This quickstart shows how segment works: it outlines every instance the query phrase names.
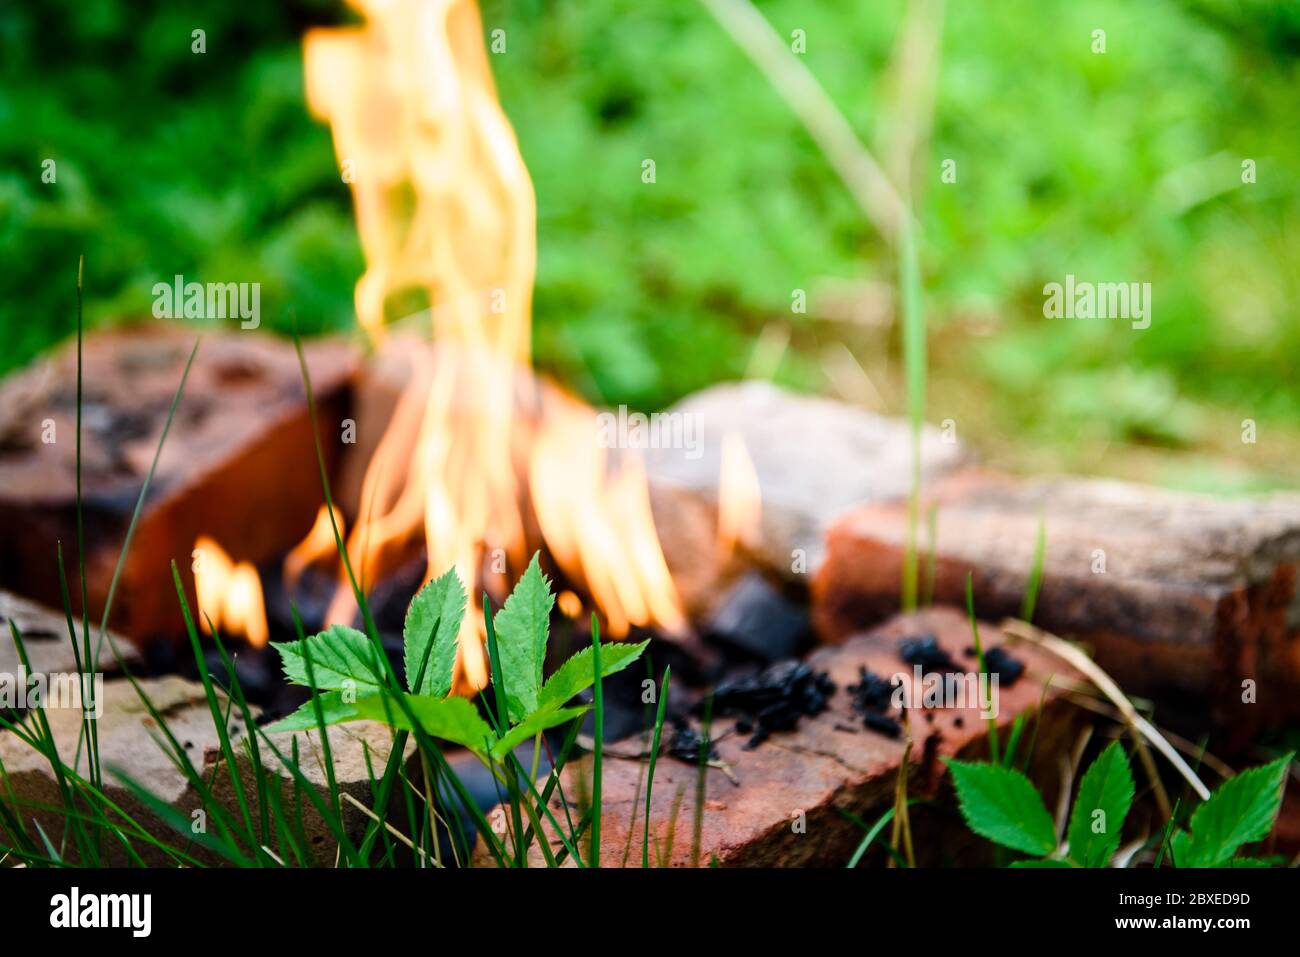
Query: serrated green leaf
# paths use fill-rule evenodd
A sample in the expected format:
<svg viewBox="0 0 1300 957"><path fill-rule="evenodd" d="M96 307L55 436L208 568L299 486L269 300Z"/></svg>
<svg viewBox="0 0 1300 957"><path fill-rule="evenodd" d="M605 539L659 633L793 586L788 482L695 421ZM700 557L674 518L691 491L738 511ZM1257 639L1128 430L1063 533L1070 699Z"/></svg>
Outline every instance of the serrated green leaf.
<svg viewBox="0 0 1300 957"><path fill-rule="evenodd" d="M1052 820L1032 783L1019 771L994 765L950 760L946 763L953 775L963 817L972 830L994 842L1042 858L1056 849L1056 839Z"/></svg>
<svg viewBox="0 0 1300 957"><path fill-rule="evenodd" d="M1186 860L1178 860L1179 867L1212 867L1224 863L1244 844L1262 840L1271 830L1282 801L1282 783L1292 756L1288 754L1272 763L1242 772L1219 786L1204 803L1197 807L1190 820L1191 839Z"/></svg>
<svg viewBox="0 0 1300 957"><path fill-rule="evenodd" d="M490 753L494 759L501 760L513 749L542 731L566 723L590 710L590 706L577 706L577 707L535 711L513 728L494 745Z"/></svg>
<svg viewBox="0 0 1300 957"><path fill-rule="evenodd" d="M508 715L511 722L518 722L537 709L551 613L554 602L549 581L541 571L538 554L535 553L528 567L501 609L493 619L499 650L502 679L505 685Z"/></svg>
<svg viewBox="0 0 1300 957"><path fill-rule="evenodd" d="M480 755L486 754L496 742L496 737L473 703L467 699L458 697L443 698L407 694L404 698L423 731L433 737L459 744ZM399 729L412 730L405 713L398 703L383 695L368 695L357 700L355 707L361 717L386 723Z"/></svg>
<svg viewBox="0 0 1300 957"><path fill-rule="evenodd" d="M404 662L408 689L415 694L446 697L451 691L458 644L458 636L466 608L466 593L454 567L421 588L409 605L404 623ZM418 687L413 687L423 665L424 671Z"/></svg>
<svg viewBox="0 0 1300 957"><path fill-rule="evenodd" d="M576 695L594 684L595 680L592 648L587 647L572 656L552 674L543 687L538 697L538 710L549 710L564 705ZM649 642L645 641L639 643L609 642L602 644L602 677L606 677L619 671L639 658Z"/></svg>
<svg viewBox="0 0 1300 957"><path fill-rule="evenodd" d="M354 703L344 701L342 692L338 691L322 692L319 697L324 724L331 725L357 720L362 717L357 711ZM265 728L267 734L313 730L318 727L315 709L312 701L308 701L296 711Z"/></svg>
<svg viewBox="0 0 1300 957"><path fill-rule="evenodd" d="M1130 809L1134 793L1134 783L1128 760L1119 742L1115 740L1094 761L1082 778L1071 814L1067 831L1070 858L1082 867L1097 868L1106 866L1118 848L1122 826ZM1099 810L1104 817L1097 818Z"/></svg>
<svg viewBox="0 0 1300 957"><path fill-rule="evenodd" d="M310 653L315 686L319 690L342 690L350 688L358 693L376 691L382 686L383 664L377 660L375 649L369 638L357 630L341 625L335 625L325 631L298 641L273 644L281 657L284 674L291 683L310 687L305 654Z"/></svg>

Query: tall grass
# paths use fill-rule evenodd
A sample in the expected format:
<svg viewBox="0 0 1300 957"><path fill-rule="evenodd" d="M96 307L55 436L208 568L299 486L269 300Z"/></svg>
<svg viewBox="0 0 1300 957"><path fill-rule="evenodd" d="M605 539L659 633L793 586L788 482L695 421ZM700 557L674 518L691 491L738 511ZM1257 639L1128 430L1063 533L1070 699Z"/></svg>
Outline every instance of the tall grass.
<svg viewBox="0 0 1300 957"><path fill-rule="evenodd" d="M898 253L899 287L902 305L902 336L908 420L911 449L911 470L907 510L907 526L901 591L901 605L904 612L911 612L917 609L919 559L918 544L922 474L921 439L925 409L927 355L925 322L922 307L921 280L914 226L910 213L903 217L899 233Z"/></svg>

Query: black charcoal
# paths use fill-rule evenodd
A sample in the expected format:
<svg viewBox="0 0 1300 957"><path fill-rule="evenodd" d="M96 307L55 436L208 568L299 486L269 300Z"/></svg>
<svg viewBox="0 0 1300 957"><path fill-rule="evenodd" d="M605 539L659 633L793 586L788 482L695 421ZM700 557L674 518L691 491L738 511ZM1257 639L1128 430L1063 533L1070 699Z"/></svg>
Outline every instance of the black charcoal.
<svg viewBox="0 0 1300 957"><path fill-rule="evenodd" d="M903 661L912 666L920 666L925 673L937 672L942 673L960 672L960 668L939 644L937 638L932 634L904 638L899 641L899 654Z"/></svg>
<svg viewBox="0 0 1300 957"><path fill-rule="evenodd" d="M801 717L817 715L825 711L836 688L827 673L816 671L806 664L794 659L773 664L759 672L743 675L723 681L716 687L712 697L712 707L715 714L738 716L737 730L752 735L744 747L751 750L774 732L795 730ZM697 715L705 710L706 702L702 700L695 708Z"/></svg>

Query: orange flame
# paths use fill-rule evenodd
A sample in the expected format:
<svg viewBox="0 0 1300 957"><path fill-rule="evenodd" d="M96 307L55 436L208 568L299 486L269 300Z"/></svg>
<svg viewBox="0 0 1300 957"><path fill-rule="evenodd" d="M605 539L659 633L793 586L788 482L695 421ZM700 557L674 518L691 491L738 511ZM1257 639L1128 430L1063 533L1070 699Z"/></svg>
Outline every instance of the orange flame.
<svg viewBox="0 0 1300 957"><path fill-rule="evenodd" d="M322 503L315 520L306 537L286 555L283 566L285 584L291 587L296 584L307 567L330 558L336 558L337 554L330 508ZM333 517L341 536L344 532L344 522L343 517L336 506L333 510Z"/></svg>
<svg viewBox="0 0 1300 957"><path fill-rule="evenodd" d="M754 551L761 542L761 491L759 479L743 439L739 433L729 430L722 438L718 509L718 548L720 557L725 560L734 553L738 545Z"/></svg>
<svg viewBox="0 0 1300 957"><path fill-rule="evenodd" d="M362 514L348 540L349 553L362 569L362 583L377 580L423 538L427 552L426 579L455 566L472 596L491 583L504 592L508 568L520 572L530 550L543 542L572 585L587 590L617 638L633 624L682 629L685 620L652 523L643 469L631 456L612 464L598 444L594 412L576 400L550 392L536 415L520 416L520 405L539 390L529 373L532 288L536 262L534 193L511 127L499 105L474 0L351 0L368 20L362 27L310 31L304 45L310 109L330 123L344 177L351 185L367 268L356 286L357 320L376 345L386 341L385 308L395 294L420 291L431 305L433 349L406 349L413 375L367 468L361 492ZM460 638L460 676L470 689L487 683L480 613L467 613ZM331 621L349 620L356 608L350 591L340 586L329 615Z"/></svg>
<svg viewBox="0 0 1300 957"><path fill-rule="evenodd" d="M264 646L269 638L260 578L254 566L247 562L235 563L220 545L208 536L199 536L194 545L193 564L200 624L205 633L212 633L208 624L224 633L244 635L254 647Z"/></svg>

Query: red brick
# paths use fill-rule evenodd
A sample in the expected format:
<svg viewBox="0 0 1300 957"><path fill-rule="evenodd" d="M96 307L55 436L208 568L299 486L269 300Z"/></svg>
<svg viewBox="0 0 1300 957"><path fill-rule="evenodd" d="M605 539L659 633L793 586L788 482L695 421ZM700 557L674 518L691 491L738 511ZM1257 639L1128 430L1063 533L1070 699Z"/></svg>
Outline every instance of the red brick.
<svg viewBox="0 0 1300 957"><path fill-rule="evenodd" d="M235 558L259 562L281 554L308 531L322 499L313 440L297 358L291 342L261 332L206 332L166 443L115 598L112 625L135 641L178 633L181 624L168 564L175 559L188 582L189 556L199 534L210 534ZM84 345L83 470L87 554L87 586L93 621L97 623L128 524L194 338L194 330L151 323L93 333ZM71 342L0 385L0 585L59 608L56 543L62 541L71 592L79 600L76 550L76 348ZM355 357L341 341L322 341L306 344L327 458L335 460ZM53 423L56 441L47 445L41 437L47 421Z"/></svg>
<svg viewBox="0 0 1300 957"><path fill-rule="evenodd" d="M816 669L828 671L839 687L826 712L814 718L804 717L795 732L777 733L752 751L742 749L746 736L728 732L734 722L721 718L713 728L720 757L732 766L736 785L719 768L706 770L699 863L707 867L715 856L720 866L845 866L863 834L840 810L872 822L892 805L897 773L905 744L864 728L851 708L846 685L857 682L859 664L884 677L910 669L898 656L898 639L931 632L958 663L976 667L963 650L971 644L970 624L959 611L935 608L912 616L901 616L837 646L819 649L808 660ZM944 789L947 776L942 757L987 758L987 724L976 707L932 710L933 724L919 710L912 713L911 730L915 740L908 788L911 796L934 796ZM1069 737L1080 712L1061 697L1060 682L1071 674L1060 662L1029 646L1017 645L1013 653L1027 664L1027 674L1012 686L1000 688L998 725L1005 729L1017 714L1034 712L1044 702L1035 755L1054 755ZM603 768L601 865L619 866L632 826L630 865L640 866L645 790L633 808L641 761L607 755ZM672 866L689 866L692 861L692 834L698 767L662 755L656 766L651 812L651 833L665 846L677 792L683 790L671 854ZM957 849L970 835L940 819L927 819L925 840L917 840L917 852ZM577 765L571 765L564 785L571 802L580 789ZM1054 762L1046 761L1034 771L1037 780L1054 787ZM987 648L1001 644L1004 636L991 625L980 626ZM797 834L792 824L798 811L805 814L806 832ZM1044 698L1043 682L1052 674L1058 677ZM639 738L622 744L635 747Z"/></svg>
<svg viewBox="0 0 1300 957"><path fill-rule="evenodd" d="M1210 703L1219 723L1232 723L1241 732L1296 712L1300 696L1300 609L1295 586L1300 554L1300 496L1280 495L1255 499L1219 499L1115 482L1079 479L1025 481L969 469L933 484L923 507L937 506L938 539L934 602L963 605L966 575L972 574L977 614L994 619L1018 614L1028 581L1041 515L1046 531L1044 574L1033 622L1042 628L1090 644L1097 660L1129 692L1154 695L1179 694ZM897 610L906 530L906 503L896 501L867 505L845 516L829 533L827 559L814 583L814 619L822 637L833 642ZM1242 681L1257 680L1258 706L1242 706ZM1105 573L1093 573L1094 561L1104 552Z"/></svg>

